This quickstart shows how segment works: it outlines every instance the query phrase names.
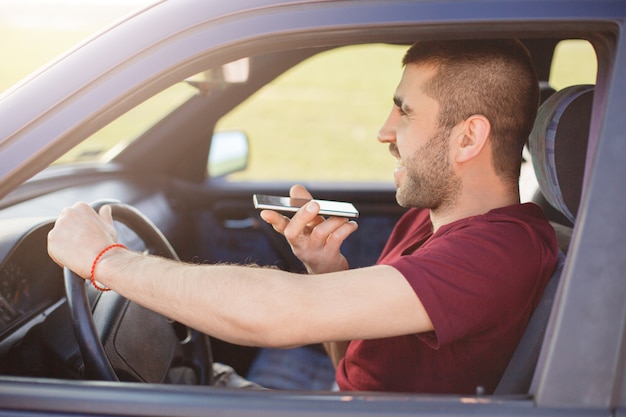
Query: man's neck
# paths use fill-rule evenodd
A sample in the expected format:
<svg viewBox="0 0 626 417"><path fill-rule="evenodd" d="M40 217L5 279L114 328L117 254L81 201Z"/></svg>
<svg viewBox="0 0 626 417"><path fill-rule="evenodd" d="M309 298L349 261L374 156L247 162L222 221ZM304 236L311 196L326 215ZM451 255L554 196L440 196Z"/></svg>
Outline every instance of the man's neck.
<svg viewBox="0 0 626 417"><path fill-rule="evenodd" d="M487 213L491 210L520 203L519 192L517 191L496 193L490 192L476 192L469 195L460 195L453 204L436 209L431 209L430 216L433 227L435 233L440 227L464 218L470 217Z"/></svg>

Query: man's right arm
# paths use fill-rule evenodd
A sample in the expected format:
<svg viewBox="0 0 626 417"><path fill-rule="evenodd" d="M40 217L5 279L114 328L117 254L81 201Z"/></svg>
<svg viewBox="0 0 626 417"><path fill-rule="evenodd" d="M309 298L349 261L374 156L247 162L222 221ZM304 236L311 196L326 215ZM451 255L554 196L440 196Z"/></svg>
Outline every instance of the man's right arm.
<svg viewBox="0 0 626 417"><path fill-rule="evenodd" d="M432 330L432 325L421 303L402 274L392 267L383 265L319 275L301 275L270 268L255 268L232 265L192 265L117 248L106 253L97 264L96 279L125 297L161 314L210 335L235 344L250 346L286 348L332 340L351 340L389 337Z"/></svg>
<svg viewBox="0 0 626 417"><path fill-rule="evenodd" d="M334 340L350 340L388 337L432 330L430 319L419 299L402 274L393 267L382 265L323 274L307 275L295 274L271 268L254 268L229 265L192 265L118 248L105 252L99 260L95 271L97 280L132 301L205 333L233 343L255 346L288 347ZM67 266L87 280L90 275L91 266L100 251L114 242L116 238L109 210L104 210L98 215L87 204L79 204L63 211L48 237L48 249L51 256L59 265Z"/></svg>

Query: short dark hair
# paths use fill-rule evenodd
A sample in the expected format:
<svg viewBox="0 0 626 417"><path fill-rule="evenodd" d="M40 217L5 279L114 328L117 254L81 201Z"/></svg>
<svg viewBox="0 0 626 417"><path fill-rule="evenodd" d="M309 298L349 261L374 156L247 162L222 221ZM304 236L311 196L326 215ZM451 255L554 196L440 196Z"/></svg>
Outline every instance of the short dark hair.
<svg viewBox="0 0 626 417"><path fill-rule="evenodd" d="M416 64L434 65L436 73L427 84L424 92L440 103L439 126L443 129L448 129L474 114L481 114L491 122L491 137L495 172L507 181L518 182L521 164L521 152L534 123L539 102L539 87L536 74L529 53L520 41L511 39L503 40L467 40L419 41L408 50L403 60L403 65Z"/></svg>

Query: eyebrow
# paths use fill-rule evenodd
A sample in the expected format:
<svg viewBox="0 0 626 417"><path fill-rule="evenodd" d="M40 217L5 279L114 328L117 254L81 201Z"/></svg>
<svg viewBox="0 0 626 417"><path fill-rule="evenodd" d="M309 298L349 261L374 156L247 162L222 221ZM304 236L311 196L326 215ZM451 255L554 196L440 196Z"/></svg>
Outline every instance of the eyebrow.
<svg viewBox="0 0 626 417"><path fill-rule="evenodd" d="M412 112L412 108L406 104L400 96L396 95L393 98L394 105L401 109L404 113L408 113L407 114Z"/></svg>

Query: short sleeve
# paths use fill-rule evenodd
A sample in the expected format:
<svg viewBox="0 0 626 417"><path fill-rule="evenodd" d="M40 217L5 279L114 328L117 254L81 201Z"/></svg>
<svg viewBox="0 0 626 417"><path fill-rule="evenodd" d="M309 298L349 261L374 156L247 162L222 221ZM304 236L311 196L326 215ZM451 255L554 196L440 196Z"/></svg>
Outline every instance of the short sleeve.
<svg viewBox="0 0 626 417"><path fill-rule="evenodd" d="M556 259L556 250L550 242L530 224L508 216L490 215L488 219L480 218L458 223L438 232L415 252L398 258L387 263L401 272L407 280L424 306L434 326L435 332L418 335L424 342L436 349L457 340L479 334L508 321L519 323L519 314L527 314L534 292L543 290L546 280L539 277L551 275L551 271L542 271L552 258Z"/></svg>

